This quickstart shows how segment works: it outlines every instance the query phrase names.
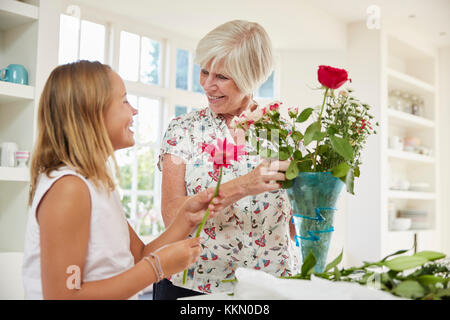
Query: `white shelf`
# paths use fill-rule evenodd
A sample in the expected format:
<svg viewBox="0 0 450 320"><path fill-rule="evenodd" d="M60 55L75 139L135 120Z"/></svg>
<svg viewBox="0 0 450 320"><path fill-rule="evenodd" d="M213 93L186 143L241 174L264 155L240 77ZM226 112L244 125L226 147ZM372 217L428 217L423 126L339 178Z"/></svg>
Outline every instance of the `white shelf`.
<svg viewBox="0 0 450 320"><path fill-rule="evenodd" d="M432 192L421 192L413 191L393 190L389 190L388 193L388 198L391 199L407 199L428 200L435 200L436 198L436 194Z"/></svg>
<svg viewBox="0 0 450 320"><path fill-rule="evenodd" d="M418 127L434 129L435 127L435 122L429 119L404 112L388 108L388 112L389 122L396 125L400 126L417 128Z"/></svg>
<svg viewBox="0 0 450 320"><path fill-rule="evenodd" d="M28 167L23 168L13 167L1 167L0 165L0 180L3 181L17 181L30 182L29 169Z"/></svg>
<svg viewBox="0 0 450 320"><path fill-rule="evenodd" d="M433 157L418 154L410 152L400 151L396 150L388 149L388 157L392 159L407 160L407 161L424 163L433 164L435 163L435 158Z"/></svg>
<svg viewBox="0 0 450 320"><path fill-rule="evenodd" d="M33 100L35 96L35 90L33 86L24 85L7 82L3 81L0 81L0 105L2 104L20 101Z"/></svg>
<svg viewBox="0 0 450 320"><path fill-rule="evenodd" d="M38 7L33 5L21 2L14 0L0 0L0 30L7 30L21 25L27 23L35 21L38 19L39 13Z"/></svg>
<svg viewBox="0 0 450 320"><path fill-rule="evenodd" d="M371 110L374 116L380 123L380 134L370 137L378 143L368 143L364 152L370 153L365 160L365 167L377 169L368 171L359 178L358 192L348 204L347 220L352 231L346 238L347 252L351 252L351 261L370 261L402 249L412 248L414 241L414 234L418 233L417 246L423 250L440 250L441 243L440 227L443 211L441 207L441 186L439 182L441 174L441 162L438 157L439 153L439 128L440 112L438 94L439 84L437 74L438 51L433 50L429 52L419 43L406 43L391 34L389 28L381 31L368 30L364 22L348 25L349 46L348 51L350 55L349 68L354 78L361 79L355 85L355 91L365 93L365 99L377 102L376 107ZM430 229L416 229L404 231L389 231L390 210L393 206L397 210L426 210L428 215L424 222L429 225ZM389 90L398 90L423 99L422 117L389 108ZM431 156L389 148L387 138L394 136L408 138L418 138L420 146L432 149ZM430 192L405 191L388 189L392 185L402 185L404 181L428 184ZM369 73L367 68L369 61L371 66ZM360 208L366 208L363 213Z"/></svg>
<svg viewBox="0 0 450 320"><path fill-rule="evenodd" d="M430 93L434 94L436 90L434 86L428 83L406 74L393 69L387 68L387 72L388 76L399 84L403 84L403 86L412 86L416 88L417 89Z"/></svg>

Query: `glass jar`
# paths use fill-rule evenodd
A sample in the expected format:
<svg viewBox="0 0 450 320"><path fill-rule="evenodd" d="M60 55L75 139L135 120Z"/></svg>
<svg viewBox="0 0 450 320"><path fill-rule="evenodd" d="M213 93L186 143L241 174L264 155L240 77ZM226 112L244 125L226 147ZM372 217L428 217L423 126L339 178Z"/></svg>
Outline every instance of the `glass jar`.
<svg viewBox="0 0 450 320"><path fill-rule="evenodd" d="M412 114L417 116L421 116L420 110L419 107L419 98L417 96L413 95L411 97L411 112Z"/></svg>
<svg viewBox="0 0 450 320"><path fill-rule="evenodd" d="M388 95L388 108L393 109L395 109L396 99L396 94L395 96L396 90L394 89L390 89Z"/></svg>
<svg viewBox="0 0 450 320"><path fill-rule="evenodd" d="M411 101L411 97L409 93L407 92L403 92L401 97L402 103L402 111L408 113L412 113L411 110L411 106L412 102Z"/></svg>
<svg viewBox="0 0 450 320"><path fill-rule="evenodd" d="M418 99L418 105L419 115L423 117L425 117L425 107L424 98L420 97Z"/></svg>
<svg viewBox="0 0 450 320"><path fill-rule="evenodd" d="M393 90L392 95L392 103L393 109L400 111L404 110L403 109L403 107L401 95L401 91L399 90Z"/></svg>
<svg viewBox="0 0 450 320"><path fill-rule="evenodd" d="M397 212L395 204L393 202L389 202L388 205L388 219L389 229L392 230L393 228L393 222L397 217Z"/></svg>

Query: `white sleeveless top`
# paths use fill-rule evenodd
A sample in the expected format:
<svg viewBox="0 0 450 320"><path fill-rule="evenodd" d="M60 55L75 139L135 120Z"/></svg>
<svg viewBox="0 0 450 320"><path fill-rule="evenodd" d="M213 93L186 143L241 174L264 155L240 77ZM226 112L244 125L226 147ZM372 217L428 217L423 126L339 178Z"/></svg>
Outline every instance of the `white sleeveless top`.
<svg viewBox="0 0 450 320"><path fill-rule="evenodd" d="M117 191L112 192L108 195L107 191L99 189L89 180L67 167L63 167L50 173L51 179L44 174L38 178L35 195L29 213L26 234L23 265L23 277L26 299L43 299L41 277L40 246L40 230L36 218L36 210L42 198L54 183L60 178L67 175L74 175L82 179L88 187L90 193L91 203L90 234L86 259L84 269L82 273L82 282L86 282L110 278L124 272L134 266L134 258L130 250L130 238L127 221ZM67 275L69 277L74 274L72 269ZM137 295L131 297L136 299Z"/></svg>

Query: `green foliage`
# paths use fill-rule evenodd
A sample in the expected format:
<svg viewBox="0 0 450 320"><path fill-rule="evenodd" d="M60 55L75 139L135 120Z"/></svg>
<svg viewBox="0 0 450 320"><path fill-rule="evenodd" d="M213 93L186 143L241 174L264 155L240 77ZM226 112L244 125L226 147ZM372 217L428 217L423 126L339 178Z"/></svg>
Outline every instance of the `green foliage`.
<svg viewBox="0 0 450 320"><path fill-rule="evenodd" d="M376 133L373 127L378 126L378 122L371 124L373 117L369 112L370 106L351 96L351 90L340 90L338 94L327 88L321 88L325 91L322 105L315 109L309 107L302 110L298 115L298 109L289 109L290 120L282 119L279 111L273 104L264 108L264 113L260 110L240 117L237 121L237 126L247 131L246 139L251 142L255 149L254 153L272 159L277 157L281 160L292 160L297 166L290 166L287 173L287 180L295 179L300 172L330 172L346 184L348 193L354 194L354 179L360 176L361 153L370 135ZM300 131L297 124L309 122L304 132ZM282 187L288 187L291 183L285 182Z"/></svg>
<svg viewBox="0 0 450 320"><path fill-rule="evenodd" d="M412 299L433 300L450 299L450 263L443 261L439 262L439 260L445 258L445 254L439 252L429 251L424 251L408 256L403 254L410 250L401 250L389 255L377 262L365 262L362 266L345 269L345 268L340 269L337 267L342 260L343 250L340 255L327 265L322 273L314 273L314 267L316 260L311 251L305 259L301 269L301 273L291 277L281 277L285 279L296 279L311 280L311 275L332 281L339 281L354 282L363 285L373 284L374 280L378 282L378 287L382 290L403 298ZM374 268L378 268L378 271L374 271Z"/></svg>

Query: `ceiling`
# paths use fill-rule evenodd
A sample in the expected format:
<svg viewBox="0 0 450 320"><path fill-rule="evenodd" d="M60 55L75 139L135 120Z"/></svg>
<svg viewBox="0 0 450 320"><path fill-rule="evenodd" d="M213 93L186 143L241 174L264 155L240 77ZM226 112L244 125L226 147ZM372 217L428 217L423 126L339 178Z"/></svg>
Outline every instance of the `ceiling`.
<svg viewBox="0 0 450 320"><path fill-rule="evenodd" d="M430 45L437 47L446 47L450 46L450 0L341 0L337 1L329 0L314 0L314 5L337 17L347 23L366 19L366 9L371 5L377 5L380 9L382 21L382 28L385 28L400 37L415 38Z"/></svg>
<svg viewBox="0 0 450 320"><path fill-rule="evenodd" d="M450 46L450 0L291 0L229 0L225 1L211 0L126 0L77 0L91 7L107 8L108 11L138 19L161 28L169 30L194 39L199 39L209 31L220 24L233 19L244 19L260 23L268 32L276 48L281 49L324 50L338 50L346 48L346 23L358 21L365 21L367 16L366 10L371 5L377 5L381 11L381 27L388 29L398 37L413 38L432 46L439 47Z"/></svg>

